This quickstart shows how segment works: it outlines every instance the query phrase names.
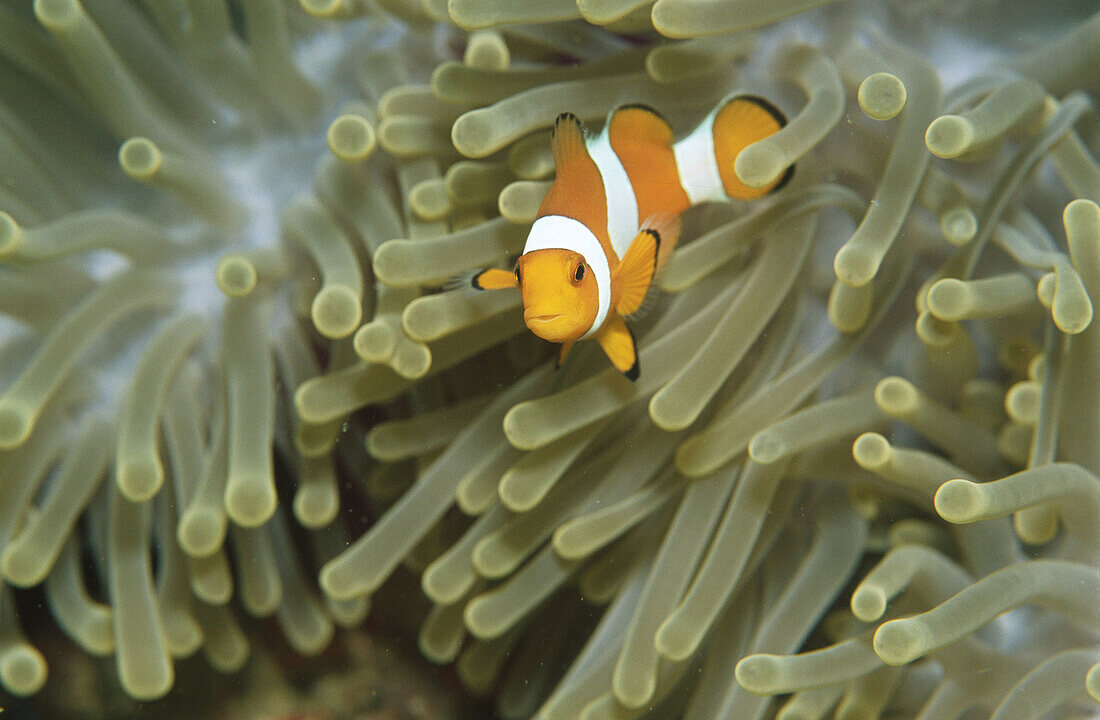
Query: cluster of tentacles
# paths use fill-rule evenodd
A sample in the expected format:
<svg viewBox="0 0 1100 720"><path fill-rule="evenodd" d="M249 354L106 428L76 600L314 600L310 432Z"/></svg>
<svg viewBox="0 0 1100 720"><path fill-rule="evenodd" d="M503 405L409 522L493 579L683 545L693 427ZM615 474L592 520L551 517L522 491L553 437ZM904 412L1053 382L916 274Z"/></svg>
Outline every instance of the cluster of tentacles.
<svg viewBox="0 0 1100 720"><path fill-rule="evenodd" d="M21 588L39 587L57 627L88 654L114 657L122 689L140 701L170 693L176 661L200 652L222 673L246 667L251 643L240 616L273 617L296 652L321 653L339 626L359 626L395 572L415 574L430 605L420 623L419 648L508 718L759 717L799 718L960 717L972 709L999 720L1095 714L1100 690L1100 338L1091 298L1100 296L1100 119L1097 109L1100 16L1067 19L1031 51L990 50L994 63L946 81L914 28L948 21L854 3L663 0L251 0L38 0L0 5L0 686L15 696L49 692L47 659L34 645ZM762 186L795 163L793 182L769 199L692 209L648 315L634 322L643 374L632 384L586 342L556 371L552 349L525 331L517 292L484 293L448 282L488 266L511 267L554 173L547 129L566 110L595 127L618 104L646 103L685 132L729 93L748 88L791 110L786 127L740 154L735 170L744 182Z"/></svg>

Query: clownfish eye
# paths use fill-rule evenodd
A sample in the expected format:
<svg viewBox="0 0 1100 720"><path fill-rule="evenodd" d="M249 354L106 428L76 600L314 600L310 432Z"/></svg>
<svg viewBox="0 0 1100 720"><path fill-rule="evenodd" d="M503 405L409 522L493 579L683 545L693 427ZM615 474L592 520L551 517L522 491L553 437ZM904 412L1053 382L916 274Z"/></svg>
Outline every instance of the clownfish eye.
<svg viewBox="0 0 1100 720"><path fill-rule="evenodd" d="M574 283L579 283L583 280L585 273L585 265L583 262L578 264L575 271L574 276Z"/></svg>

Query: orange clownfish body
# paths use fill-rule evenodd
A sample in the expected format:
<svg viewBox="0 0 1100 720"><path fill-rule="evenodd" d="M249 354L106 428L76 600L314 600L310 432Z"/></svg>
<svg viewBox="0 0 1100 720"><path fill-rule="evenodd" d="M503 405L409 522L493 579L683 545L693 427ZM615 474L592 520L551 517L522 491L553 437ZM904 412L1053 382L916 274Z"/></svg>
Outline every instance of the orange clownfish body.
<svg viewBox="0 0 1100 720"><path fill-rule="evenodd" d="M537 214L523 252L512 273L498 269L486 270L472 278L475 289L519 288L522 293L525 323L536 336L562 344L559 361L563 360L576 340L595 337L615 367L632 379L638 378L639 368L635 341L623 318L639 310L654 277L675 246L679 236L681 212L696 204L714 200L759 198L787 181L793 167L770 187L752 188L738 181L733 166L737 154L748 145L776 132L786 123L779 111L761 98L737 95L721 104L691 134L677 143L667 122L654 110L633 104L613 110L601 135L587 139L578 117L565 112L556 119L551 141L557 175Z"/></svg>

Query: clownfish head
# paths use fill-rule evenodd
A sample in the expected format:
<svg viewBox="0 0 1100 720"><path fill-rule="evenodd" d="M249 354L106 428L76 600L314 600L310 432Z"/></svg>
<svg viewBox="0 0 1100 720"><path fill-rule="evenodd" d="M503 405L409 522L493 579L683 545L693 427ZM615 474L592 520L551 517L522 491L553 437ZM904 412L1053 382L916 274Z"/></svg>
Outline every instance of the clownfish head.
<svg viewBox="0 0 1100 720"><path fill-rule="evenodd" d="M598 314L599 296L596 277L580 253L562 248L547 248L525 253L515 265L516 281L522 295L525 325L536 335L548 341L562 343L578 339L590 329Z"/></svg>

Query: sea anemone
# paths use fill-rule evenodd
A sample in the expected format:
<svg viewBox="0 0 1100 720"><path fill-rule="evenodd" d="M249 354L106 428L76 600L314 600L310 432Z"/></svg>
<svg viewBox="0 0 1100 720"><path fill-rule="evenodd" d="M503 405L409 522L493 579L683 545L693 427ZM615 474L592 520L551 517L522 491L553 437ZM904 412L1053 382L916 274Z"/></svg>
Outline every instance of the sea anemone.
<svg viewBox="0 0 1100 720"><path fill-rule="evenodd" d="M200 651L217 672L249 667L251 618L273 618L293 651L316 656L413 576L429 603L415 614L420 650L507 718L797 718L960 717L972 711L1002 720L1095 714L1100 695L1100 338L1090 298L1100 295L1099 13L1031 7L1033 18L975 3L749 2L742 0L187 0L30 0L0 7L0 683L12 696L50 695L37 596L63 633L89 655L114 658L121 690L140 702L171 696L177 662ZM460 280L487 266L511 267L554 172L547 131L560 111L596 125L621 103L651 104L684 133L730 92L747 90L772 100L790 122L736 157L735 172L749 186L767 186L794 164L793 181L766 199L693 208L645 316L634 320L642 375L630 383L586 342L556 371L553 350L524 330L516 292L479 293ZM1013 31L964 19L977 6Z"/></svg>

